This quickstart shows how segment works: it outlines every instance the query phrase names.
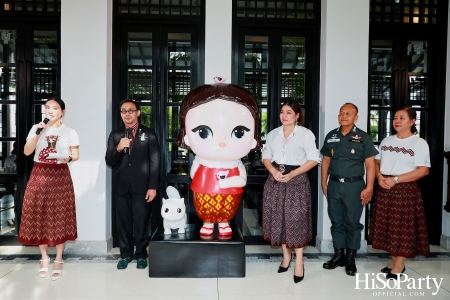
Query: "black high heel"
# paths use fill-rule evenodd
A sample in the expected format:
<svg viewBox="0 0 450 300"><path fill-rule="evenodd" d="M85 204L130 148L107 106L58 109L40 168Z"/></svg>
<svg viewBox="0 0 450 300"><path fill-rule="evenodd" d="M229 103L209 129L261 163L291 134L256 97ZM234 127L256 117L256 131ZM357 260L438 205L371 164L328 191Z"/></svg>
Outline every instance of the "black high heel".
<svg viewBox="0 0 450 300"><path fill-rule="evenodd" d="M291 259L290 259L288 267L282 267L280 263L280 265L278 271L278 273L282 273L287 271L289 269L291 262L293 258L293 253L291 253Z"/></svg>
<svg viewBox="0 0 450 300"><path fill-rule="evenodd" d="M405 271L406 268L404 266L404 268L400 274L392 274L390 270L389 272L386 276L386 279L389 279L387 280L392 279L396 280L401 276L402 276Z"/></svg>
<svg viewBox="0 0 450 300"><path fill-rule="evenodd" d="M299 283L300 282L304 279L305 274L305 270L304 265L303 263L303 275L301 276L297 276L295 275L295 271L294 269L294 274L293 278L295 283Z"/></svg>
<svg viewBox="0 0 450 300"><path fill-rule="evenodd" d="M386 273L386 274L390 272L392 269L387 267L386 267L382 269L381 270L382 273Z"/></svg>

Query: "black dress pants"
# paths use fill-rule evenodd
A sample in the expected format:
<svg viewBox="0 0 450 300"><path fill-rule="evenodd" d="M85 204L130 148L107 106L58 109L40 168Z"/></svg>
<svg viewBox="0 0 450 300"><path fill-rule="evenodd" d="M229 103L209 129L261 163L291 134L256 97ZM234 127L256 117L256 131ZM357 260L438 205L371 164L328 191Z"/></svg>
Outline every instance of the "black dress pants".
<svg viewBox="0 0 450 300"><path fill-rule="evenodd" d="M117 223L119 227L119 240L121 257L124 258L129 257L133 258L133 252L135 259L147 257L148 235L148 224L150 208L150 205L145 198L146 194L136 194L129 190L123 195L116 195L116 209ZM134 245L136 245L136 249L134 253Z"/></svg>

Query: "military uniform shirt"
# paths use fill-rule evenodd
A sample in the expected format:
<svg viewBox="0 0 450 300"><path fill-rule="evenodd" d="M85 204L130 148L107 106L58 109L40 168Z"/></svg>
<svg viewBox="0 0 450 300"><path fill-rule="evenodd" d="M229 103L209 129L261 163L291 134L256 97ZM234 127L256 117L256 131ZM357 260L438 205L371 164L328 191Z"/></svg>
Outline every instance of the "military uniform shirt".
<svg viewBox="0 0 450 300"><path fill-rule="evenodd" d="M365 170L364 165L365 159L374 156L378 153L369 134L361 130L354 125L353 129L345 136L342 135L340 127L329 132L326 137L321 152L323 155L331 158L330 165L328 171L329 174L342 178L343 177L356 177L365 175Z"/></svg>

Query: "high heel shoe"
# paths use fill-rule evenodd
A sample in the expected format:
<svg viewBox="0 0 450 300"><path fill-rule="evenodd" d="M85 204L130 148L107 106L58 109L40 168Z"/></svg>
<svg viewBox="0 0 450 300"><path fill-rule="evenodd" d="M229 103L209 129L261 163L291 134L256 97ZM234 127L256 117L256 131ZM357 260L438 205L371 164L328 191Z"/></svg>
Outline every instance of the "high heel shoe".
<svg viewBox="0 0 450 300"><path fill-rule="evenodd" d="M282 267L280 263L280 265L278 271L278 273L281 273L286 272L289 268L294 255L295 254L291 253L291 259L290 259L288 267Z"/></svg>
<svg viewBox="0 0 450 300"><path fill-rule="evenodd" d="M59 279L60 277L61 279L62 274L62 270L53 270L52 273L52 281L55 281ZM63 264L65 262L61 261L54 260L54 264L55 263ZM57 276L53 276L53 274L57 274Z"/></svg>
<svg viewBox="0 0 450 300"><path fill-rule="evenodd" d="M386 279L389 279L387 280L392 279L396 280L401 276L402 276L405 271L406 268L404 266L404 268L400 274L395 274L391 273L391 271L389 271L389 272L386 276Z"/></svg>
<svg viewBox="0 0 450 300"><path fill-rule="evenodd" d="M386 274L390 272L392 269L387 267L384 268L380 270L382 273L386 273Z"/></svg>
<svg viewBox="0 0 450 300"><path fill-rule="evenodd" d="M38 272L38 276L41 278L45 278L47 276L48 272L48 266L45 268L40 268ZM50 257L46 258L48 259L42 259L40 260L40 264L41 266L43 262L48 262L49 265L50 263ZM41 273L41 272L46 272L42 274Z"/></svg>
<svg viewBox="0 0 450 300"><path fill-rule="evenodd" d="M303 267L303 275L301 276L297 276L295 275L295 271L294 269L294 274L293 278L295 283L299 283L300 282L304 279L305 273L304 264Z"/></svg>

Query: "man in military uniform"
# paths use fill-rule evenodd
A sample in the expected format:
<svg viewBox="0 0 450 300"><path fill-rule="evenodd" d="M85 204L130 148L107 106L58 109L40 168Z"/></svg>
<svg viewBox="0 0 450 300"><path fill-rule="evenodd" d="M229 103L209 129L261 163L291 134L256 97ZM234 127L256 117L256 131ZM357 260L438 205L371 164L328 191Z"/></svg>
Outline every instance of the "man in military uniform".
<svg viewBox="0 0 450 300"><path fill-rule="evenodd" d="M378 152L374 146L370 135L355 126L358 116L358 109L353 103L346 103L340 109L338 119L341 126L329 132L326 137L321 151L323 155L322 166L322 190L328 201L328 213L332 223L331 230L335 254L332 259L323 264L324 269L334 269L339 266L345 266L347 275L354 276L357 271L355 261L356 252L360 248L361 232L364 226L360 222L363 206L371 200L375 175L375 164L374 157ZM366 175L366 184L364 180L363 175Z"/></svg>

